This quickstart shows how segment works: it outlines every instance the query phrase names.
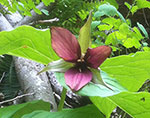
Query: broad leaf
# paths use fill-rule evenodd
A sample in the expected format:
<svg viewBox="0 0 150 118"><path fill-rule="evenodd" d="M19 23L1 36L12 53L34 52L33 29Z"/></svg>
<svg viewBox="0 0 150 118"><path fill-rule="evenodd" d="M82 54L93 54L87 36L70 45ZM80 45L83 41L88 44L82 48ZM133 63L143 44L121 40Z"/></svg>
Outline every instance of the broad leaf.
<svg viewBox="0 0 150 118"><path fill-rule="evenodd" d="M147 0L136 0L136 3L139 9L142 8L150 8L150 2Z"/></svg>
<svg viewBox="0 0 150 118"><path fill-rule="evenodd" d="M125 92L121 93L117 95L109 97L109 99L117 105L122 109L133 117L136 118L149 118L150 114L150 93L145 92L137 93L136 93Z"/></svg>
<svg viewBox="0 0 150 118"><path fill-rule="evenodd" d="M21 118L105 118L103 114L93 105L87 105L89 106L80 107L82 108L72 109L65 109L59 112L54 112L38 111L32 112L31 114L25 115Z"/></svg>
<svg viewBox="0 0 150 118"><path fill-rule="evenodd" d="M10 31L6 31L0 32L0 55L4 54L8 54L22 57L33 60L39 62L43 64L47 64L50 62L58 59L58 57L53 50L51 46L51 40L50 31L49 29L43 30L39 30L34 28L30 26L22 26Z"/></svg>
<svg viewBox="0 0 150 118"><path fill-rule="evenodd" d="M135 118L149 118L150 112L150 93L144 92L137 93L131 92L123 92L119 94L117 94L117 95L104 98L98 97L90 97L90 98L95 105L100 109L103 114L104 114L109 118L111 113L116 106L120 107L123 110L130 115Z"/></svg>
<svg viewBox="0 0 150 118"><path fill-rule="evenodd" d="M125 55L116 57L109 59L108 59L101 65L101 69L109 75L109 76L114 78L117 79L120 84L126 88L131 91L138 91L138 90L146 80L150 78L150 70L149 72L150 66L150 52L137 52L137 53L131 56L129 55Z"/></svg>
<svg viewBox="0 0 150 118"><path fill-rule="evenodd" d="M116 0L104 0L106 1L112 5L116 7L117 10L119 7L118 2L117 4Z"/></svg>
<svg viewBox="0 0 150 118"><path fill-rule="evenodd" d="M107 117L105 118L110 118L110 116L112 112L116 107L116 105L107 97L103 98L99 97L90 97L90 99L95 106Z"/></svg>
<svg viewBox="0 0 150 118"><path fill-rule="evenodd" d="M149 67L150 69L150 52L138 52L134 55L130 56L120 56L109 59L108 59L101 65L101 69L106 72L111 77L115 78L125 87L132 91L136 91L141 87L145 80L149 78L150 74ZM116 106L116 105L120 105L110 99L111 97L102 98L100 97L90 97L92 101L102 112L104 114L108 117L109 117L111 113ZM118 97L114 97L119 99L115 101L119 101L120 94L118 95L114 95ZM124 102L125 106L129 106L125 100ZM136 109L135 105L133 108L133 106L130 108L135 109ZM126 109L128 109L127 107ZM146 118L145 116L144 118ZM106 105L103 105L104 104Z"/></svg>
<svg viewBox="0 0 150 118"><path fill-rule="evenodd" d="M91 82L89 83L77 92L76 93L80 95L87 96L96 96L105 97L114 95L119 93L123 91L127 91L126 89L121 86L120 85L115 79L108 76L105 72L101 71L101 76L103 80L106 84L106 86L101 85L99 84L95 84ZM62 86L69 90L71 89L66 85L64 75L64 73L55 73L57 79ZM109 89L110 88L112 89Z"/></svg>
<svg viewBox="0 0 150 118"><path fill-rule="evenodd" d="M121 19L122 21L126 22L126 21L120 12L118 11L117 10L113 5L107 4L102 4L104 5L100 5L98 9L100 10L96 12L95 12L94 16L97 18L98 17L100 17L104 15L111 16L113 16L118 15Z"/></svg>
<svg viewBox="0 0 150 118"><path fill-rule="evenodd" d="M108 25L113 26L113 29L116 30L117 29L118 30L120 26L122 23L122 22L119 18L117 19L113 17L107 17L103 19L102 22L103 23L107 24Z"/></svg>
<svg viewBox="0 0 150 118"><path fill-rule="evenodd" d="M24 104L15 105L3 108L0 109L0 118L21 118L23 115L28 114L36 110L41 110L50 111L50 103L44 102L40 100L38 101L36 101L28 102Z"/></svg>

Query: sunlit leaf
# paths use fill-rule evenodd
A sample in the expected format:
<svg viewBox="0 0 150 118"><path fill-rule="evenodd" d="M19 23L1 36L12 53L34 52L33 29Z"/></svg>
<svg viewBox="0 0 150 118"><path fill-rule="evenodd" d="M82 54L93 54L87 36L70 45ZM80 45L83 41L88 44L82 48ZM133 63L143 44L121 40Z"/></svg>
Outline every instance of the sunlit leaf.
<svg viewBox="0 0 150 118"><path fill-rule="evenodd" d="M137 3L138 8L150 8L150 2L147 0L136 0L136 5Z"/></svg>
<svg viewBox="0 0 150 118"><path fill-rule="evenodd" d="M28 114L34 111L35 110L41 110L50 111L50 103L45 102L40 100L41 101L36 101L28 102L23 104L15 105L3 108L0 109L0 118L21 118L24 114Z"/></svg>
<svg viewBox="0 0 150 118"><path fill-rule="evenodd" d="M90 99L95 106L96 104L96 107L107 117L105 118L110 118L110 116L112 112L116 107L116 106L109 98L105 97L106 98L98 97L90 97Z"/></svg>
<svg viewBox="0 0 150 118"><path fill-rule="evenodd" d="M123 91L127 91L128 90L121 86L120 85L115 79L108 76L107 73L106 73L102 71L101 72L101 76L103 80L106 84L106 86L101 85L99 84L95 84L91 82L89 83L77 92L76 93L83 96L98 96L102 97L111 96L119 93ZM71 89L66 85L65 81L64 74L64 73L55 73L57 79L62 86L69 90ZM109 87L106 87L107 86ZM109 89L110 88L112 89Z"/></svg>
<svg viewBox="0 0 150 118"><path fill-rule="evenodd" d="M52 61L59 59L58 57L53 50L51 46L51 40L50 31L49 29L43 30L39 30L34 28L30 26L22 26L10 31L6 31L0 32L0 55L4 54L8 54L22 57L33 60L39 62L43 64L47 64Z"/></svg>
<svg viewBox="0 0 150 118"><path fill-rule="evenodd" d="M55 0L42 0L42 2L47 6L51 4L49 3L55 2Z"/></svg>
<svg viewBox="0 0 150 118"><path fill-rule="evenodd" d="M41 111L37 111L30 113L32 114L25 115L21 118L105 118L103 114L93 105L87 105L89 106L80 107L82 108L70 109L65 109L59 112L53 112Z"/></svg>
<svg viewBox="0 0 150 118"><path fill-rule="evenodd" d="M116 7L117 10L119 7L118 2L117 4L116 0L104 0L107 2Z"/></svg>
<svg viewBox="0 0 150 118"><path fill-rule="evenodd" d="M121 93L117 95L109 97L110 100L111 98L111 101L117 105L127 113L133 117L136 118L149 118L150 114L150 93L145 92L137 93L136 93L125 92Z"/></svg>
<svg viewBox="0 0 150 118"><path fill-rule="evenodd" d="M150 70L149 72L150 64L150 52L137 52L136 54L129 56L131 55L125 55L116 57L109 59L106 60L101 66L101 70L102 70L108 74L109 76L114 78L117 79L120 84L126 88L131 91L138 91L138 90L146 80L150 78Z"/></svg>
<svg viewBox="0 0 150 118"><path fill-rule="evenodd" d="M99 25L98 27L100 31L111 30L113 26L112 25L108 25L102 24L104 25Z"/></svg>

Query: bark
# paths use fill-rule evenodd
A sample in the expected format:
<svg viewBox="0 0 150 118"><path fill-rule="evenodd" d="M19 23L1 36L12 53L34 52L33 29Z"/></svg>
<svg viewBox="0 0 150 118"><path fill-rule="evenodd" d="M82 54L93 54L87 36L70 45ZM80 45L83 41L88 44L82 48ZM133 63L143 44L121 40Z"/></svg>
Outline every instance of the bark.
<svg viewBox="0 0 150 118"><path fill-rule="evenodd" d="M17 72L18 77L22 88L25 93L34 93L34 95L32 96L26 96L26 101L30 101L34 100L41 99L43 100L51 103L53 111L56 111L57 109L57 105L55 101L53 93L50 82L46 73L43 73L39 75L36 74L44 68L44 65L40 64L30 60L19 57L15 57L14 59L15 61L15 65Z"/></svg>
<svg viewBox="0 0 150 118"><path fill-rule="evenodd" d="M3 15L3 14L0 13L0 31L4 31L2 30L7 31L9 31L13 29L13 27L11 25Z"/></svg>

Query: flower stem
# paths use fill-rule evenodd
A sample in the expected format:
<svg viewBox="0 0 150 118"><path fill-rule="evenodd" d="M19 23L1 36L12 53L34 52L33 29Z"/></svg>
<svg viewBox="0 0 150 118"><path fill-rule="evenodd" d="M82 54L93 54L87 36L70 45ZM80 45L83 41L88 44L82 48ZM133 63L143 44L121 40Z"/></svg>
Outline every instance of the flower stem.
<svg viewBox="0 0 150 118"><path fill-rule="evenodd" d="M66 96L67 89L63 87L62 94L61 95L61 99L58 106L58 111L61 111L63 109L64 103Z"/></svg>

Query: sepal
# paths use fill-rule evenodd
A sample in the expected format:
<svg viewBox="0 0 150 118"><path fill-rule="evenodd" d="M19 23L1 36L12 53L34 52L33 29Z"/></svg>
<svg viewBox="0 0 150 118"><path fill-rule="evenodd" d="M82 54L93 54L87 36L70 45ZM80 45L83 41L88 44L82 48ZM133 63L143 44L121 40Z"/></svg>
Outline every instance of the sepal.
<svg viewBox="0 0 150 118"><path fill-rule="evenodd" d="M65 61L61 59L60 60L54 61L48 64L44 69L39 72L38 72L37 76L38 75L43 72L47 71L58 72L65 72L74 65L72 64L74 63L70 63Z"/></svg>

